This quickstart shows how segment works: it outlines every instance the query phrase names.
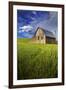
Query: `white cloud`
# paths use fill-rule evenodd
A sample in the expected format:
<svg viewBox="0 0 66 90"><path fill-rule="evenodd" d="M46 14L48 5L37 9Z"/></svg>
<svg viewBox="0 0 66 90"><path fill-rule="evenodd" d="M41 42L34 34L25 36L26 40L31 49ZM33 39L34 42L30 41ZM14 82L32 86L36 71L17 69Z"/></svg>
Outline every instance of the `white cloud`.
<svg viewBox="0 0 66 90"><path fill-rule="evenodd" d="M24 25L26 26L19 27L20 31L25 32L27 32L33 29L34 28L30 25Z"/></svg>
<svg viewBox="0 0 66 90"><path fill-rule="evenodd" d="M26 25L20 28L24 29L32 29L32 26L28 25Z"/></svg>

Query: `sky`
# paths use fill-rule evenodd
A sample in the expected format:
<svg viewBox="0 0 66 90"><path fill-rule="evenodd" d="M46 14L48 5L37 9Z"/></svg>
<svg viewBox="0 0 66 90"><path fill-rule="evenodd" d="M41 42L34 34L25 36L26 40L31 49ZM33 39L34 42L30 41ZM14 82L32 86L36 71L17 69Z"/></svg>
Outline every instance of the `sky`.
<svg viewBox="0 0 66 90"><path fill-rule="evenodd" d="M42 11L28 10L17 10L17 38L32 38L37 28L40 27L46 30L51 31L55 36L57 40L58 34L58 12L54 11Z"/></svg>

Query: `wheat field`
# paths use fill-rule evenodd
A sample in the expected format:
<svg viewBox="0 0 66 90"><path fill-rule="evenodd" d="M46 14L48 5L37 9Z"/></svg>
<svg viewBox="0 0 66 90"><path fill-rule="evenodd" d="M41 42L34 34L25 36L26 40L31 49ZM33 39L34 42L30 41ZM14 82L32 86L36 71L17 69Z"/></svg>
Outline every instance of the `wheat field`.
<svg viewBox="0 0 66 90"><path fill-rule="evenodd" d="M34 79L49 78L57 78L58 74L58 45L56 44L37 44L30 42L30 39L17 39L17 78L18 80L27 79Z"/></svg>

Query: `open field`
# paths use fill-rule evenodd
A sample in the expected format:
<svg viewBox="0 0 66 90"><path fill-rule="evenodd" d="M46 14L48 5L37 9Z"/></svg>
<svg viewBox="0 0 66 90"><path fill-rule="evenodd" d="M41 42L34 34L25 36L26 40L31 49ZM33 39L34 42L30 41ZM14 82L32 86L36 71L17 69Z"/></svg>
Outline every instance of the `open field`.
<svg viewBox="0 0 66 90"><path fill-rule="evenodd" d="M25 79L32 79L47 78L55 78L57 77L58 69L58 60L57 62L58 58L58 46L55 44L44 44L46 45L42 44L38 44L32 43L31 44L30 39L17 39L17 64L18 62L17 67L17 72L18 72L17 76L18 74L17 78L18 80Z"/></svg>

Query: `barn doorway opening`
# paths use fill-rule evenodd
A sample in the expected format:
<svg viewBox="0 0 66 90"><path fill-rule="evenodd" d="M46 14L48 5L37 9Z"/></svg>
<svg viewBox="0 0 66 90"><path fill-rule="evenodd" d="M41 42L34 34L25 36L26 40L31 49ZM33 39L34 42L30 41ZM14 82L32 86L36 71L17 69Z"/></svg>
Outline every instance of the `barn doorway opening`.
<svg viewBox="0 0 66 90"><path fill-rule="evenodd" d="M43 36L41 36L41 41L43 38Z"/></svg>
<svg viewBox="0 0 66 90"><path fill-rule="evenodd" d="M38 35L38 39L39 41L39 37Z"/></svg>

